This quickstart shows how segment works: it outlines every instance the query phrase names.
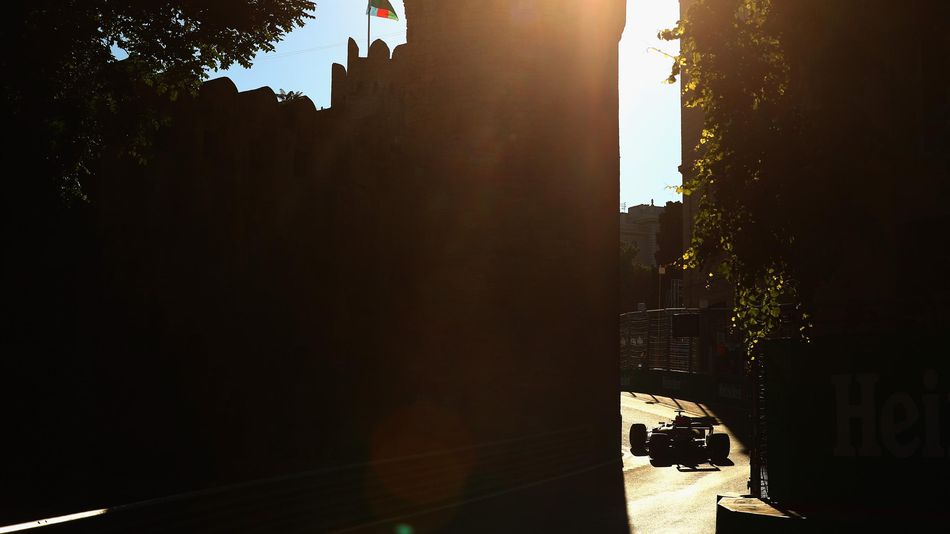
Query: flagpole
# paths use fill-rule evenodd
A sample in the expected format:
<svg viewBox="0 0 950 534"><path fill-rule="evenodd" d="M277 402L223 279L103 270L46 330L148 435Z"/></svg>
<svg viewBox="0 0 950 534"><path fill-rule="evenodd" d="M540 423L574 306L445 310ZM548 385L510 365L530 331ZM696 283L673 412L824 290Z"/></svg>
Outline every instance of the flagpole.
<svg viewBox="0 0 950 534"><path fill-rule="evenodd" d="M367 42L366 57L370 56L369 55L370 41L370 33L371 19L370 10L371 9L367 8Z"/></svg>

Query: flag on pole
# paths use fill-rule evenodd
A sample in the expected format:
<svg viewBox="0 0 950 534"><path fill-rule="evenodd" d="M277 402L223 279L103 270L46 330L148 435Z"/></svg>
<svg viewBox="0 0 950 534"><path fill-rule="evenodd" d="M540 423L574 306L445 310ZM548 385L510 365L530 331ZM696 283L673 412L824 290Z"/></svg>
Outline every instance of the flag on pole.
<svg viewBox="0 0 950 534"><path fill-rule="evenodd" d="M394 20L399 20L389 0L369 0L367 10L367 15Z"/></svg>

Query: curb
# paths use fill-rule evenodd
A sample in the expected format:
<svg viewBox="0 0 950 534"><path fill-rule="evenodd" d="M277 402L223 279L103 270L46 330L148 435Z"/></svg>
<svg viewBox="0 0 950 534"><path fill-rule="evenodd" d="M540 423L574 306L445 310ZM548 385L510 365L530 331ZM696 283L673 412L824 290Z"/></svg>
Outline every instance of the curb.
<svg viewBox="0 0 950 534"><path fill-rule="evenodd" d="M800 514L787 510L782 510L760 499L749 496L736 497L717 495L716 528L716 534L775 533L780 534L806 532L810 524Z"/></svg>

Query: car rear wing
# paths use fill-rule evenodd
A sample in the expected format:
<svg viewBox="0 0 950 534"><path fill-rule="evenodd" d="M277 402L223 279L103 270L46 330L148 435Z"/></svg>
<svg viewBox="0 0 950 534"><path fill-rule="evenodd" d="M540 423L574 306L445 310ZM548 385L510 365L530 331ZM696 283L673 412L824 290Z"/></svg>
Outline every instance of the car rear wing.
<svg viewBox="0 0 950 534"><path fill-rule="evenodd" d="M690 426L699 427L713 426L719 424L719 421L715 417L709 416L705 416L701 417L690 417Z"/></svg>

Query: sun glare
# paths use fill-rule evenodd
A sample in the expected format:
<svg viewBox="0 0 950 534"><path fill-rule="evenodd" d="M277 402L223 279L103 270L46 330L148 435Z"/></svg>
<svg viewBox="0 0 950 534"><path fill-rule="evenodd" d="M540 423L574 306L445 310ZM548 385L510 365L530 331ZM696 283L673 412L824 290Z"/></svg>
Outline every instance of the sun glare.
<svg viewBox="0 0 950 534"><path fill-rule="evenodd" d="M99 509L90 511L43 519L2 527L0 527L0 534L4 534L38 528L87 518L105 514L109 510L105 509Z"/></svg>

